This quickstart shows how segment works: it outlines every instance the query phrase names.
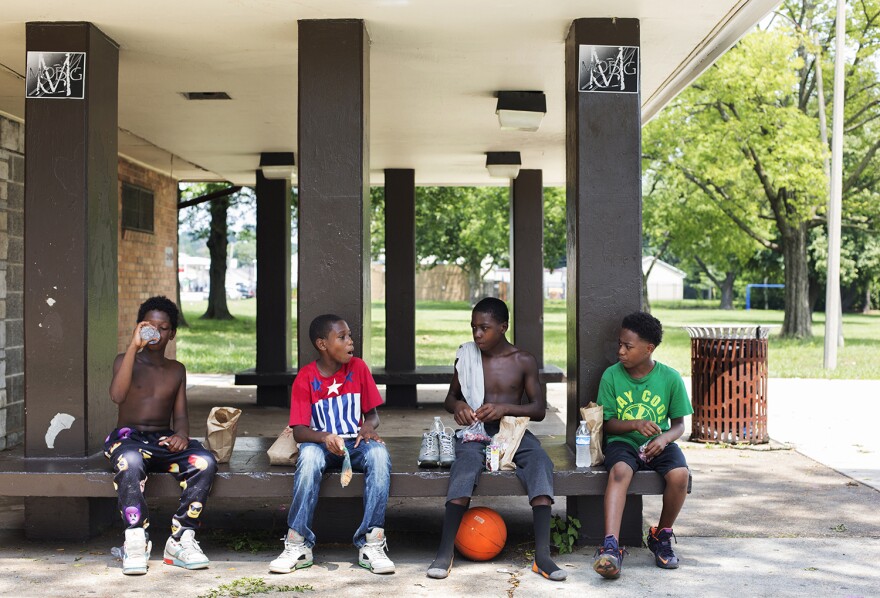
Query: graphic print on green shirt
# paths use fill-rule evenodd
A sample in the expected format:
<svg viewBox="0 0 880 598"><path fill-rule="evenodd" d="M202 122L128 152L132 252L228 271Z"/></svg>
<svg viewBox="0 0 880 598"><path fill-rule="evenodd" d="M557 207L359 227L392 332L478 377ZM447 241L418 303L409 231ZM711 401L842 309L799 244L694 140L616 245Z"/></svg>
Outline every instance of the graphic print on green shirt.
<svg viewBox="0 0 880 598"><path fill-rule="evenodd" d="M605 420L616 418L624 421L642 419L654 422L659 426L662 432L669 430L672 419L689 415L694 412L681 376L675 369L656 361L654 367L647 376L639 379L632 378L620 362L611 366L604 372L600 382L597 403L603 407L603 415ZM607 435L607 442L625 442L637 449L651 438L634 431L619 435Z"/></svg>

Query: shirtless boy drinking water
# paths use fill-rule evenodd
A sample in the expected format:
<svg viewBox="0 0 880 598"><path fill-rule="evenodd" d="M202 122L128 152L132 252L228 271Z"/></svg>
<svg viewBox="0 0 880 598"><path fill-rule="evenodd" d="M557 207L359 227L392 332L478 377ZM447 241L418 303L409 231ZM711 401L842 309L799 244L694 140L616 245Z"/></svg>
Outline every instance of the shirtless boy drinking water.
<svg viewBox="0 0 880 598"><path fill-rule="evenodd" d="M144 493L147 472L169 472L176 478L183 489L178 509L171 521L171 533L164 550L164 563L190 569L206 568L209 562L193 537L216 472L215 458L198 441L190 439L186 395L186 370L180 362L165 357L166 346L176 335L179 311L172 301L164 297L151 297L140 306L136 325L125 353L119 354L114 361L110 397L118 406L118 425L106 438L104 450L114 469L119 511L127 527L123 552L123 573L129 575L146 574L151 545L145 532L150 523Z"/></svg>
<svg viewBox="0 0 880 598"><path fill-rule="evenodd" d="M538 364L533 356L511 344L504 336L508 328L509 312L504 302L495 298L485 298L473 308L471 325L474 342L462 345L457 353L455 372L444 405L460 426L468 426L478 421L483 423L489 436L498 432L501 418L505 416L526 416L535 421L542 421L546 413L546 402L538 377ZM567 576L549 557L551 506L553 499L553 464L534 435L526 431L514 457L517 477L526 489L532 507L536 549L532 570L548 579L561 582ZM456 458L452 465L440 546L436 557L427 572L428 577L438 579L446 578L452 566L455 536L484 466L485 458L485 445L479 442L463 442L457 437L455 446ZM524 391L529 402L521 403ZM471 376L471 372L481 372L482 376Z"/></svg>

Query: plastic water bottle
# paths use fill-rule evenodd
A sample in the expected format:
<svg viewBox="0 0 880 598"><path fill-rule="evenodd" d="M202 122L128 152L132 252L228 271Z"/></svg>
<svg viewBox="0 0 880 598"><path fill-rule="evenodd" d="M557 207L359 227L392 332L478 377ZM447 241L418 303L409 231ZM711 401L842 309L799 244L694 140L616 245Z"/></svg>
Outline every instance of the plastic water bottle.
<svg viewBox="0 0 880 598"><path fill-rule="evenodd" d="M432 430L432 434L439 435L445 431L445 427L440 417L435 415Z"/></svg>
<svg viewBox="0 0 880 598"><path fill-rule="evenodd" d="M580 425L576 432L576 467L589 467L591 463L590 450L590 432L585 420L581 420Z"/></svg>

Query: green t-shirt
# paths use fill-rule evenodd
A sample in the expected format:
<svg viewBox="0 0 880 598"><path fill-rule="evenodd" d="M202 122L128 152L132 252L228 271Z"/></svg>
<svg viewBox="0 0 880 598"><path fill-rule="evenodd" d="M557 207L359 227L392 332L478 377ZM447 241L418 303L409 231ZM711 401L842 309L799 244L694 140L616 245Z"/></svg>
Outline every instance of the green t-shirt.
<svg viewBox="0 0 880 598"><path fill-rule="evenodd" d="M603 414L606 421L613 418L624 420L645 419L657 423L661 430L665 432L670 428L670 419L689 415L694 412L681 376L676 370L659 362L655 362L655 366L648 375L640 379L632 378L620 362L606 369L600 381L597 403L603 407ZM607 442L625 442L637 449L650 438L634 431L621 435L607 435Z"/></svg>

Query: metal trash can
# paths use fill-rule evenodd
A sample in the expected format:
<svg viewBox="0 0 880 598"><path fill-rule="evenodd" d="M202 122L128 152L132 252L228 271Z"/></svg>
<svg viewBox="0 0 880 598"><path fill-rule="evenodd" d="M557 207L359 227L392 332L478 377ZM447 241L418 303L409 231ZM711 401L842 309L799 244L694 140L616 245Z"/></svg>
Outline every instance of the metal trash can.
<svg viewBox="0 0 880 598"><path fill-rule="evenodd" d="M694 410L690 440L698 442L739 443L759 444L768 442L767 417L768 345L769 326L685 326L691 338L692 372L692 402Z"/></svg>

